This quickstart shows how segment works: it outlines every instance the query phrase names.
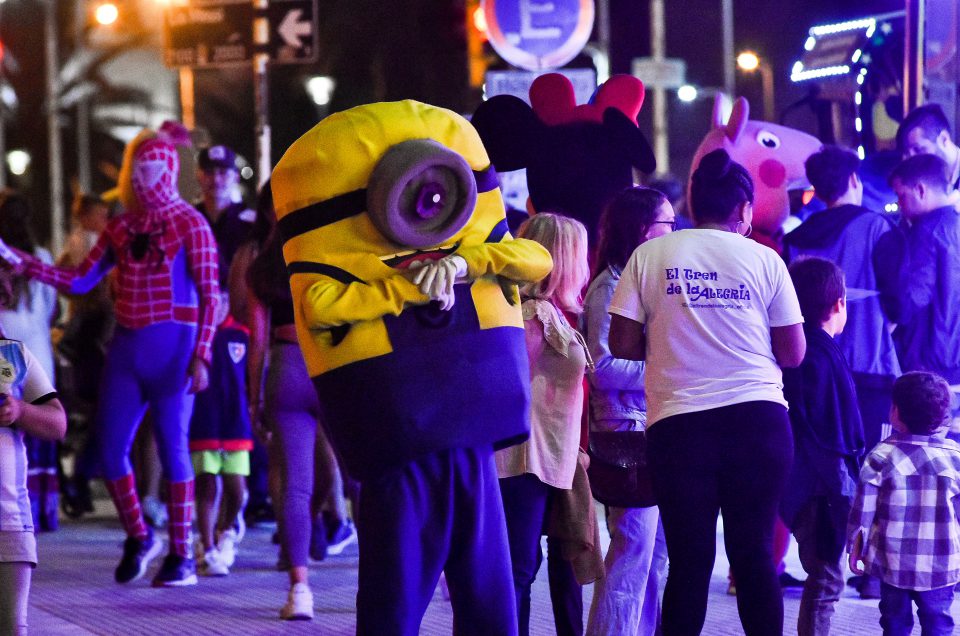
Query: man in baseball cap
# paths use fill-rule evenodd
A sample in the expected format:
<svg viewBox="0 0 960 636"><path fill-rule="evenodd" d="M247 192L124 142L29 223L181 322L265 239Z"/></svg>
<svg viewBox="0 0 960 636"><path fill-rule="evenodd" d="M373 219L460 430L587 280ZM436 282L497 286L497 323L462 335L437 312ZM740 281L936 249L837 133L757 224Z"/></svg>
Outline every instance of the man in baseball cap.
<svg viewBox="0 0 960 636"><path fill-rule="evenodd" d="M197 177L202 193L202 200L197 206L211 224L217 243L220 256L220 278L221 288L225 287L231 263L238 247L247 239L256 214L243 203L239 190L239 173L236 153L225 145L215 145L203 149L199 152Z"/></svg>

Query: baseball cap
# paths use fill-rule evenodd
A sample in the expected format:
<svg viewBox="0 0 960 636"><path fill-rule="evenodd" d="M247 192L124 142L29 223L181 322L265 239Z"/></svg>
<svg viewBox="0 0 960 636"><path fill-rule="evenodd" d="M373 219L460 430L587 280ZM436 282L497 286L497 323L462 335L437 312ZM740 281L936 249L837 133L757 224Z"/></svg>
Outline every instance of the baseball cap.
<svg viewBox="0 0 960 636"><path fill-rule="evenodd" d="M236 153L226 146L222 145L215 145L201 150L199 154L197 162L200 169L206 172L219 168L233 169L237 170L236 161Z"/></svg>

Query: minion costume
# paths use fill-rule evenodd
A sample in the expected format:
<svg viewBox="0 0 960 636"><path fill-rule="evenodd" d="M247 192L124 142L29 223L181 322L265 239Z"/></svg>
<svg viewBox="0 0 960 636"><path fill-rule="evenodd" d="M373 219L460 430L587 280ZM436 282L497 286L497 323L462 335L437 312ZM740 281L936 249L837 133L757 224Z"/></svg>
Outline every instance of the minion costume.
<svg viewBox="0 0 960 636"><path fill-rule="evenodd" d="M299 342L324 411L325 424L348 472L361 481L358 617L357 634L416 634L441 572L446 571L457 633L512 634L517 630L512 578L493 450L523 440L528 434L529 371L516 283L542 279L552 268L550 256L539 244L509 236L496 176L474 127L453 112L412 101L365 105L330 116L293 144L273 171L272 186L291 284Z"/></svg>

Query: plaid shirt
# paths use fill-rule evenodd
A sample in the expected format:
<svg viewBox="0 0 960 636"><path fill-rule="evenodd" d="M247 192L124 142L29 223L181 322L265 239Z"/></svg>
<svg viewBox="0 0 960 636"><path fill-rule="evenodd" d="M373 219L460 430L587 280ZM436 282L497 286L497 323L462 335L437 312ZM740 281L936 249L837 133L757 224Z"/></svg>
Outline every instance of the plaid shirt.
<svg viewBox="0 0 960 636"><path fill-rule="evenodd" d="M136 329L166 321L199 324L197 343L194 355L210 363L211 346L215 330L214 317L219 294L218 277L218 257L214 238L206 219L187 203L177 200L163 208L141 213L127 213L112 219L82 264L77 268L65 268L48 265L25 253L18 252L25 261L25 275L51 285L66 293L83 294L90 290L112 267L117 266L117 281L116 314L118 323L126 328ZM177 289L178 254L184 251L186 272L196 289ZM133 245L139 240L143 245Z"/></svg>
<svg viewBox="0 0 960 636"><path fill-rule="evenodd" d="M892 436L877 445L865 460L848 526L848 548L852 547L858 535L862 535L867 572L898 588L921 591L952 585L960 581L960 526L956 498L960 491L960 446L942 436L919 436L895 432Z"/></svg>

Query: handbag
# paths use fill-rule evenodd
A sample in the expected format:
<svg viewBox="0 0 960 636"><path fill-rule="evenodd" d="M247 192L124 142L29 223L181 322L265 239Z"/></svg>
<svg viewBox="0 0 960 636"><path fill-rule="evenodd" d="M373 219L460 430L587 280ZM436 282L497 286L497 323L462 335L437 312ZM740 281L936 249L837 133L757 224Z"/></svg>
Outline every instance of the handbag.
<svg viewBox="0 0 960 636"><path fill-rule="evenodd" d="M653 489L651 473L646 454L647 442L645 431L598 431L592 430L589 435L588 452L590 463L587 471L594 499L607 506L625 508L649 507L656 505Z"/></svg>

